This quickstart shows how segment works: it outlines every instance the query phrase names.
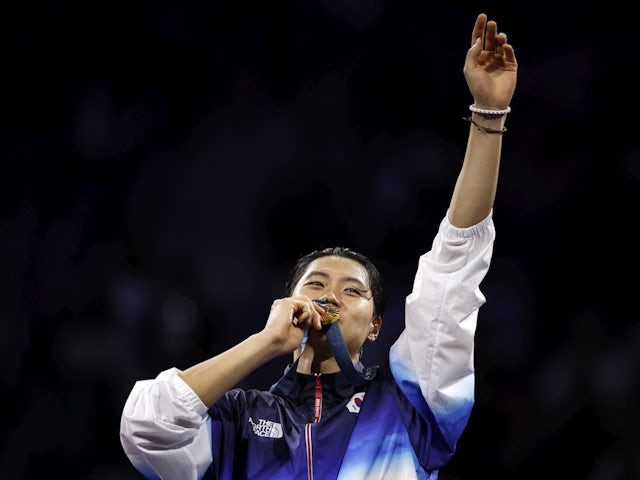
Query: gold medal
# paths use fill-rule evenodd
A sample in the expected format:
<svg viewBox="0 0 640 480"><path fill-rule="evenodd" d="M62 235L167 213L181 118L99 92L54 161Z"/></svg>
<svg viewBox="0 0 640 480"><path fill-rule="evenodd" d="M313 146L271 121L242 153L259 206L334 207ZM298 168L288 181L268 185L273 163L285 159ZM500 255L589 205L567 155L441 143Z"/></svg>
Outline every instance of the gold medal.
<svg viewBox="0 0 640 480"><path fill-rule="evenodd" d="M328 325L338 320L339 318L339 309L335 305L331 303L326 301L326 298L319 299L314 299L313 301L322 307L324 311L321 315L321 325Z"/></svg>

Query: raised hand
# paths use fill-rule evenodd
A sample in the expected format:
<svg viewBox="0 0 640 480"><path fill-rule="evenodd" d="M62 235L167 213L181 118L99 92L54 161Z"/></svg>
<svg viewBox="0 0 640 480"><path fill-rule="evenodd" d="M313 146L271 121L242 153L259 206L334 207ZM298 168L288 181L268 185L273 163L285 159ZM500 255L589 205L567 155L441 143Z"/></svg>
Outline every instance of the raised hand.
<svg viewBox="0 0 640 480"><path fill-rule="evenodd" d="M497 22L488 19L486 14L480 13L477 18L471 35L471 47L467 53L463 70L467 84L477 107L482 108L501 110L509 106L514 93L517 79L517 63L513 47L507 43L507 35L502 32L498 33Z"/></svg>

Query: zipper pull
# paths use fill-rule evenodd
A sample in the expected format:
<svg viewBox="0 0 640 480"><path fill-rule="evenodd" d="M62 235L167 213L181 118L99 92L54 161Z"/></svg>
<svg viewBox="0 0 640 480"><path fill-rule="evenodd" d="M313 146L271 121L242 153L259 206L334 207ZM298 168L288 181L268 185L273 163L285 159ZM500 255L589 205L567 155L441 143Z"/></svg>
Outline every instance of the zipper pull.
<svg viewBox="0 0 640 480"><path fill-rule="evenodd" d="M322 385L320 379L320 374L316 374L315 383L315 388L314 411L314 423L318 423L320 421L322 410Z"/></svg>

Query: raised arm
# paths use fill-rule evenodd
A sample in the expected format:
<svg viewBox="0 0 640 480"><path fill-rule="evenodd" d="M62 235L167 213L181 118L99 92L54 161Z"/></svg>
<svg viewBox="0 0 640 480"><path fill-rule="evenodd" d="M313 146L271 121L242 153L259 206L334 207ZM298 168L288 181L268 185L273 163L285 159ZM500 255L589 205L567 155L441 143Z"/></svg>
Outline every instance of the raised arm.
<svg viewBox="0 0 640 480"><path fill-rule="evenodd" d="M496 190L505 121L516 86L517 74L517 63L513 47L507 43L507 34L498 31L497 22L487 19L486 14L480 13L477 18L471 35L471 47L467 53L463 70L473 101L474 111L469 118L471 122L465 157L453 193L448 214L449 220L454 226L463 228L475 225L487 216L493 207Z"/></svg>

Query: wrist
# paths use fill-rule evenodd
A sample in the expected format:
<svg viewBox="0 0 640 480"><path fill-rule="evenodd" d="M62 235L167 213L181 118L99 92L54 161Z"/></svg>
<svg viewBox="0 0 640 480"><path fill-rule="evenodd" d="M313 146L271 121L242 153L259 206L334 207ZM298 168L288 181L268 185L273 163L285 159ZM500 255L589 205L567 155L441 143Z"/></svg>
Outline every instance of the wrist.
<svg viewBox="0 0 640 480"><path fill-rule="evenodd" d="M490 126L494 128L503 128L506 122L506 115L494 116L488 116L484 114L472 112L471 117L474 121L482 123L482 124Z"/></svg>
<svg viewBox="0 0 640 480"><path fill-rule="evenodd" d="M470 122L475 129L487 134L502 134L508 130L505 128L506 115L498 116L490 118L478 113L472 113L471 117L463 117L462 119Z"/></svg>

